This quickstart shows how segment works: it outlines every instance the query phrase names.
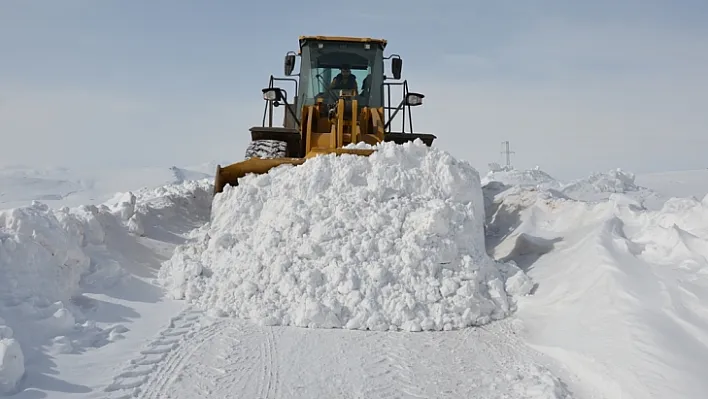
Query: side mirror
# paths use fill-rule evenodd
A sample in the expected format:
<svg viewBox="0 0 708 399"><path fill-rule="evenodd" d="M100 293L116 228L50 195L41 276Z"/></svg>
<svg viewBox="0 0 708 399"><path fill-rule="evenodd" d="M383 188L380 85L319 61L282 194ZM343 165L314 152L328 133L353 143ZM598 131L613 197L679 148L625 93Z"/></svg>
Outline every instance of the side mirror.
<svg viewBox="0 0 708 399"><path fill-rule="evenodd" d="M391 61L391 67L394 79L398 80L401 78L402 62L403 62L401 58L392 58Z"/></svg>
<svg viewBox="0 0 708 399"><path fill-rule="evenodd" d="M422 100L425 96L421 93L417 93L409 92L406 96L405 101L405 105L412 106L417 106L422 105Z"/></svg>
<svg viewBox="0 0 708 399"><path fill-rule="evenodd" d="M290 52L285 56L284 65L284 72L286 76L290 76L291 75L293 70L294 70L296 59L296 55L294 52Z"/></svg>

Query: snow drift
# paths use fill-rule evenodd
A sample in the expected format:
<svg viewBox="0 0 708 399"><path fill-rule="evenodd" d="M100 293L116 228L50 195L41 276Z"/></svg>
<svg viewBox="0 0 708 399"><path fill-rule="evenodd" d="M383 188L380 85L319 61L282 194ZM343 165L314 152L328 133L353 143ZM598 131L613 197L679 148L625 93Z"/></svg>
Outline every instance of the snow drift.
<svg viewBox="0 0 708 399"><path fill-rule="evenodd" d="M703 373L708 365L708 250L708 199L669 199L656 212L645 209L631 196L633 185L626 175L619 175L618 182L592 176L589 181L604 182L593 186L602 191L630 190L626 193L613 193L604 201L591 202L560 196L548 191L516 187L497 194L488 214L493 255L499 259L516 262L538 285L533 295L518 299L520 310L514 315L526 325L523 334L534 347L564 363L584 383L574 390L579 396L644 398L653 397L703 398L708 387ZM592 196L593 190L580 190Z"/></svg>
<svg viewBox="0 0 708 399"><path fill-rule="evenodd" d="M158 189L118 194L113 202L99 206L87 205L71 208L50 209L46 204L35 202L27 206L0 211L0 394L13 393L25 374L25 353L28 349L34 354L42 345L51 352L68 353L76 352L86 347L98 347L120 338L127 329L121 324L98 326L84 314L79 304L91 300L80 297L86 288L94 284L110 286L130 274L121 267L130 264L130 249L141 248L136 244L141 235L165 240L158 234L168 228L190 230L196 226L195 217L203 217L197 223L204 223L209 218L199 214L194 215L194 210L204 209L206 214L211 200L211 184L205 181L162 187Z"/></svg>
<svg viewBox="0 0 708 399"><path fill-rule="evenodd" d="M479 175L470 165L418 141L401 146L384 142L371 157L350 156L319 156L298 167L282 166L265 175L245 177L236 188L229 187L214 199L212 221L194 241L177 248L172 259L160 270L160 277L176 298L185 298L201 307L270 324L312 327L381 330L447 330L482 324L509 315L515 308L509 294L526 294L532 286L526 275L513 265L496 264L484 253L484 208Z"/></svg>

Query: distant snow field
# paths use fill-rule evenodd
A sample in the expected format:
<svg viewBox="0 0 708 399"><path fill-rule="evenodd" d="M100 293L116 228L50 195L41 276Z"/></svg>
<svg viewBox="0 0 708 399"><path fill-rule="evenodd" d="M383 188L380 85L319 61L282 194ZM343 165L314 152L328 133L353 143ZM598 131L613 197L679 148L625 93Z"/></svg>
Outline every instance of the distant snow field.
<svg viewBox="0 0 708 399"><path fill-rule="evenodd" d="M145 187L155 187L161 185L178 183L188 180L195 180L213 177L216 164L205 164L184 168L174 166L167 168L150 168L106 170L73 170L66 168L54 168L38 169L20 165L0 167L0 209L4 209L24 206L34 200L43 202L53 208L64 206L74 207L79 205L100 204L109 199L115 192L133 190Z"/></svg>
<svg viewBox="0 0 708 399"><path fill-rule="evenodd" d="M212 166L81 173L63 169L40 171L19 167L0 169L0 226L0 394L17 398L238 397L310 398L327 397L540 398L703 398L708 389L708 274L708 170L637 175L619 169L596 173L575 181L561 182L542 170L494 170L482 176L467 163L433 148L385 145L375 157L320 157L295 168L284 166L265 176L248 176L238 189L227 188L212 204Z"/></svg>

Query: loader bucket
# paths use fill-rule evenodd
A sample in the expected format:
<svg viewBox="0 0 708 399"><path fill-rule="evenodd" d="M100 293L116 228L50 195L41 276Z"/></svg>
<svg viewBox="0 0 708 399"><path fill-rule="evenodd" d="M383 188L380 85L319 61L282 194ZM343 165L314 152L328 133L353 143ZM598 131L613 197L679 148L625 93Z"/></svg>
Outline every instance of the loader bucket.
<svg viewBox="0 0 708 399"><path fill-rule="evenodd" d="M221 192L226 185L238 186L238 179L250 173L260 174L264 174L274 167L284 164L301 165L308 159L319 155L334 154L339 155L346 154L350 154L362 156L369 156L376 150L368 149L323 148L314 148L303 158L251 158L244 161L229 165L223 168L217 164L214 187L214 195Z"/></svg>
<svg viewBox="0 0 708 399"><path fill-rule="evenodd" d="M286 164L299 165L305 162L305 158L252 158L244 161L232 164L222 168L220 165L217 165L214 186L214 194L221 193L226 185L238 186L238 179L250 173L261 174L265 174L271 169L280 165Z"/></svg>

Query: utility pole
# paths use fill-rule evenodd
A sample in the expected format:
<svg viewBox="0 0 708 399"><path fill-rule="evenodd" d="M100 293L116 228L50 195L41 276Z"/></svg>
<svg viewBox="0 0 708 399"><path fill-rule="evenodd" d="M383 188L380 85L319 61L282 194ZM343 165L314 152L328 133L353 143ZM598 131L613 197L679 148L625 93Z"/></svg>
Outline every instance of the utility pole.
<svg viewBox="0 0 708 399"><path fill-rule="evenodd" d="M511 168L510 155L515 153L514 151L510 151L510 142L508 141L503 141L502 143L502 147L503 149L501 153L505 155L506 161L506 168Z"/></svg>

